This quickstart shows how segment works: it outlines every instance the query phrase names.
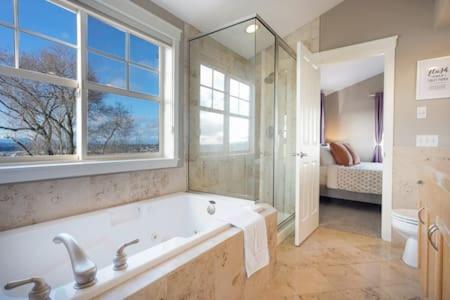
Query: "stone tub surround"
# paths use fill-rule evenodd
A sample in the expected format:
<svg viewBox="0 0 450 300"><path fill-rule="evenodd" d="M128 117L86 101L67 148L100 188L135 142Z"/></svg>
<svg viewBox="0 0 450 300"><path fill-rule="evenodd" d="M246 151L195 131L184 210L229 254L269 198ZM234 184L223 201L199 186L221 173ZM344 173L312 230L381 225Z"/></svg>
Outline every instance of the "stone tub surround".
<svg viewBox="0 0 450 300"><path fill-rule="evenodd" d="M186 173L184 168L174 168L94 176L44 181L0 185L0 231L6 230L56 219L80 214L101 209L120 205L167 194L178 192L184 192L186 188Z"/></svg>
<svg viewBox="0 0 450 300"><path fill-rule="evenodd" d="M101 295L95 299L131 299L135 300L144 299L253 299L271 282L276 259L277 224L276 219L276 210L268 205L262 205L265 209L262 213L266 221L270 259L270 264L247 279L245 271L243 240L243 231L234 227L192 248L180 255L163 263L152 269L137 276L125 283Z"/></svg>

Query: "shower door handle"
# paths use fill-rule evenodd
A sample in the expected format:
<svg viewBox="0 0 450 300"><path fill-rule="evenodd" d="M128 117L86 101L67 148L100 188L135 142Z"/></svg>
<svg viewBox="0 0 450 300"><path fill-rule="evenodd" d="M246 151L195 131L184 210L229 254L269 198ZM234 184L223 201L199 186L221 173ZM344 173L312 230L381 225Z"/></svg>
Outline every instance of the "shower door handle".
<svg viewBox="0 0 450 300"><path fill-rule="evenodd" d="M291 153L288 155L293 156L297 156L301 158L308 156L306 153L302 152L298 153Z"/></svg>

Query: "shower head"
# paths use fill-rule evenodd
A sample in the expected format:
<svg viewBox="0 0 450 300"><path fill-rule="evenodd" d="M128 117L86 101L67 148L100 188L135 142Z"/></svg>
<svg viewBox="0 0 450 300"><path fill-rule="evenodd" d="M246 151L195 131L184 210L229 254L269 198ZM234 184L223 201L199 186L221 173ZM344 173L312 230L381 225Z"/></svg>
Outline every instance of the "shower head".
<svg viewBox="0 0 450 300"><path fill-rule="evenodd" d="M264 80L265 83L268 84L273 84L275 77L275 73L273 72L271 72Z"/></svg>

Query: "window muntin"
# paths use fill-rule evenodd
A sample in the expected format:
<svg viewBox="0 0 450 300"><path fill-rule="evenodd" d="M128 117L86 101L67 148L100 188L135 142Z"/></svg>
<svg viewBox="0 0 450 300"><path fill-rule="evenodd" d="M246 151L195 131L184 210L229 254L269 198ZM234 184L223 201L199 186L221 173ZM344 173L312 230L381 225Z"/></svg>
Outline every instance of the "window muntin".
<svg viewBox="0 0 450 300"><path fill-rule="evenodd" d="M55 5L51 2L42 0L31 0L36 9L38 16L50 4L52 12L73 15L75 22L74 32L77 32L78 21L77 14L84 13L86 22L84 34L86 38L86 49L80 49L87 54L81 55L82 61L76 61L79 56L77 46L82 36L72 36L65 25L72 23L67 21L59 28L51 28L51 22L27 21L23 19L28 13L22 12L17 18L22 26L8 25L0 18L0 67L5 65L18 69L12 74L23 74L25 78L37 78L36 85L40 85L40 90L54 93L40 97L48 101L57 103L62 99L51 95L56 95L55 90L65 94L64 102L67 111L70 103L70 115L58 105L54 112L59 118L60 123L65 118L70 127L72 143L60 142L60 148L46 152L37 148L32 154L39 160L54 157L58 154L75 154L73 158L84 159L90 156L110 158L111 155L122 154L128 157L149 157L162 156L163 118L163 107L160 103L164 97L163 92L173 84L171 78L166 78L167 83L163 85L164 72L171 74L173 65L166 60L167 67L161 64L165 57L172 57L172 52L170 47L152 41L140 33L136 35L121 25L116 27L112 22L98 19L70 5L70 9L63 8L64 4ZM12 151L6 151L4 146L11 148L11 140L6 138L13 132L17 136L16 129L9 130L14 118L12 114L8 115L4 104L0 110L0 156L9 156ZM87 105L86 133L85 152L77 150L76 132L82 128L81 123L77 128L76 119L77 101L86 101ZM86 64L86 72L82 77L87 79L84 93L76 90L79 80L77 64ZM92 118L94 106L103 106L103 115ZM108 129L114 128L114 123L119 129L113 131L121 134L113 136L105 143L108 136ZM64 66L56 59L61 52L71 58L64 58ZM20 129L21 133L29 140L33 138L28 131ZM18 44L19 58L14 59L14 44ZM96 105L92 105L95 93L101 96ZM29 0L17 0L18 7L26 4ZM45 56L47 64L35 62ZM48 74L42 77L26 70ZM5 92L7 88L0 83L0 92ZM1 69L1 76L8 74L7 70ZM50 138L51 147L56 147L55 142ZM15 43L14 34L20 37ZM104 140L100 150L98 144ZM26 139L21 136L17 141ZM95 132L104 134L96 136ZM1 8L6 1L2 0ZM0 17L5 15L2 10Z"/></svg>
<svg viewBox="0 0 450 300"><path fill-rule="evenodd" d="M88 16L88 39L89 57L88 62L89 70L95 75L90 80L98 78L97 83L116 87L126 89L132 92L136 92L155 96L159 96L160 75L158 70L159 68L159 47L128 32L119 30L113 26L96 19L95 17ZM110 41L106 43L99 42L107 35ZM133 43L128 42L130 39Z"/></svg>
<svg viewBox="0 0 450 300"><path fill-rule="evenodd" d="M250 152L251 115L250 86L243 82L230 77L219 71L205 65L200 65L200 97L199 101L200 111L200 148L202 153L221 152Z"/></svg>

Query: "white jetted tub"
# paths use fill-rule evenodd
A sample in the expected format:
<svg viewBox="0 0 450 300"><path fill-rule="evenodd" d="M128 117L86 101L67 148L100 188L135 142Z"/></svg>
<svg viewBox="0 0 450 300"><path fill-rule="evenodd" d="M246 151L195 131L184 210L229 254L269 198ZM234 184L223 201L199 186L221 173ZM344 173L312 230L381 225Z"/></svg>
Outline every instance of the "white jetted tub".
<svg viewBox="0 0 450 300"><path fill-rule="evenodd" d="M6 282L34 276L43 278L52 288L51 299L87 299L97 296L137 275L230 228L228 223L221 221L221 217L251 205L257 212L264 209L251 201L208 194L178 193L130 204L16 229L0 232L0 283L2 287L0 299L26 298L33 285L28 285L11 290L2 289ZM91 260L98 266L97 283L91 287L79 290L74 288L74 278L68 253L62 244L56 245L51 241L56 235L63 232L72 235ZM128 256L128 268L123 271L114 271L112 261L119 245L137 238L141 241L137 244L130 246L125 250ZM215 201L216 214L211 215L206 211L210 200Z"/></svg>

